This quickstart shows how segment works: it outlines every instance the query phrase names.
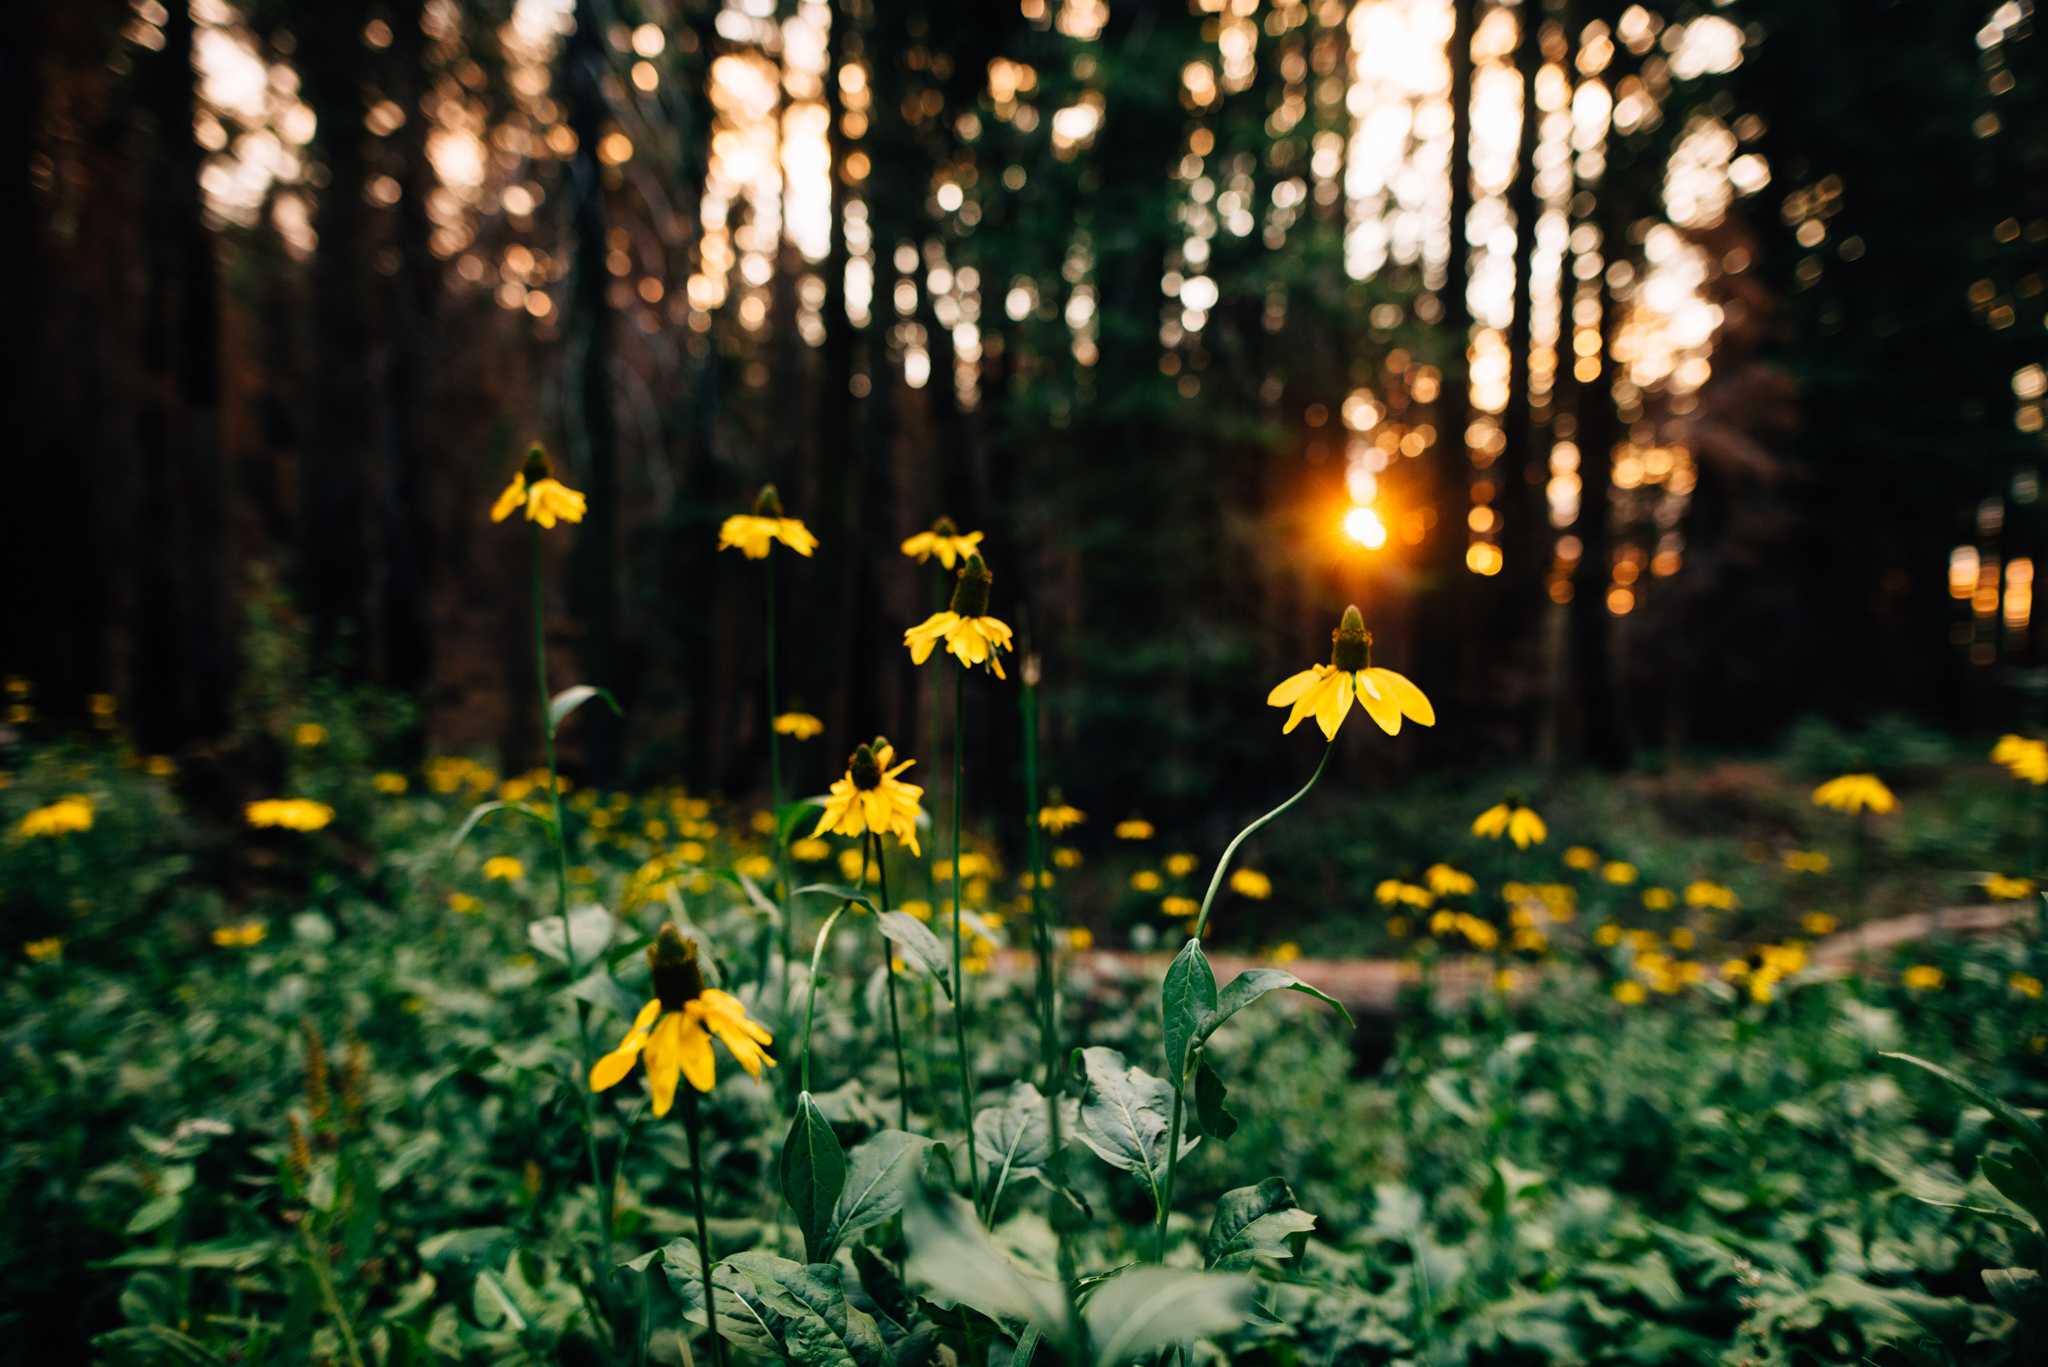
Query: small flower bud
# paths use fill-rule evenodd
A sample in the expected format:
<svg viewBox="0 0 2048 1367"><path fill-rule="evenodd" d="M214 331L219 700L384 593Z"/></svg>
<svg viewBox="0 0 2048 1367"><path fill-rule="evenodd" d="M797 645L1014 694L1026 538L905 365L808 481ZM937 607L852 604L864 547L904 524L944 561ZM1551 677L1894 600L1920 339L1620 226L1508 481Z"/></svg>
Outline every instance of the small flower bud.
<svg viewBox="0 0 2048 1367"><path fill-rule="evenodd" d="M694 941L684 938L673 922L666 922L660 928L655 943L648 951L654 988L664 1012L680 1010L685 1003L701 995L706 986L698 960L698 947Z"/></svg>
<svg viewBox="0 0 2048 1367"><path fill-rule="evenodd" d="M529 487L545 479L551 478L553 474L551 461L541 444L536 443L530 449L522 466L521 475Z"/></svg>
<svg viewBox="0 0 2048 1367"><path fill-rule="evenodd" d="M988 611L992 575L979 555L971 555L961 569L949 609L963 618L979 618L987 615Z"/></svg>
<svg viewBox="0 0 2048 1367"><path fill-rule="evenodd" d="M785 515L776 487L771 483L763 486L757 496L754 507L754 515L759 517L780 518Z"/></svg>
<svg viewBox="0 0 2048 1367"><path fill-rule="evenodd" d="M933 535L941 537L954 537L958 535L958 530L956 525L949 517L941 516L933 524L931 530Z"/></svg>
<svg viewBox="0 0 2048 1367"><path fill-rule="evenodd" d="M1341 673L1352 673L1370 667L1371 636L1364 628L1362 614L1356 606L1348 606L1344 614L1340 626L1333 633L1332 667Z"/></svg>

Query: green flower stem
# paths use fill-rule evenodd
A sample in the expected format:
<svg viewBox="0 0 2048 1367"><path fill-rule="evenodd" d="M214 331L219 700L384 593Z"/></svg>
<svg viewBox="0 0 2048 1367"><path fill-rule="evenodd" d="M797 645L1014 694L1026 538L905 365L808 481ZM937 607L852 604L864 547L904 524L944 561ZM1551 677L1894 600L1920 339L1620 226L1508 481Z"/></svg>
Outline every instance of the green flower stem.
<svg viewBox="0 0 2048 1367"><path fill-rule="evenodd" d="M899 1128L910 1133L907 1069L901 1036L895 961L892 942L883 937L884 967L887 975L891 1038L899 1080ZM870 831L868 836L877 877L881 913L886 913L891 910L883 847L879 833Z"/></svg>
<svg viewBox="0 0 2048 1367"><path fill-rule="evenodd" d="M312 1229L312 1219L300 1220L299 1231L303 1247L302 1256L312 1276L324 1307L334 1322L351 1367L365 1367L354 1327L341 1304L334 1284L333 1273L325 1248L316 1242Z"/></svg>
<svg viewBox="0 0 2048 1367"><path fill-rule="evenodd" d="M965 1031L966 1000L962 976L961 924L964 907L961 868L962 791L964 780L964 757L963 753L965 664L955 661L954 716L952 816L952 958L954 1030L960 1082L963 1121L970 1171L970 1191L978 1205L980 1189L977 1156L973 1138L973 1087Z"/></svg>
<svg viewBox="0 0 2048 1367"><path fill-rule="evenodd" d="M1212 907L1236 851L1247 838L1301 801L1316 785L1323 773L1334 750L1334 738L1327 745L1318 766L1306 784L1291 797L1277 807L1252 822L1237 835L1226 849L1218 862L1200 910L1193 937L1199 941L1203 933Z"/></svg>
<svg viewBox="0 0 2048 1367"><path fill-rule="evenodd" d="M778 904L782 912L781 939L782 968L779 1007L787 1018L790 979L790 963L793 947L792 907L787 862L786 842L781 838L781 816L783 804L782 774L779 757L779 735L775 725L778 703L777 606L775 560L772 551L764 560L766 579L766 624L767 692L772 813L777 824L771 837L775 845L778 880Z"/></svg>
<svg viewBox="0 0 2048 1367"><path fill-rule="evenodd" d="M800 1066L801 1089L807 1093L810 1089L811 1034L814 1013L818 979L823 952L833 926L841 914L852 905L852 901L842 901L827 919L818 934L811 957L811 968L802 1038Z"/></svg>
<svg viewBox="0 0 2048 1367"><path fill-rule="evenodd" d="M1057 1032L1055 990L1057 976L1048 907L1041 898L1045 878L1041 830L1037 815L1039 806L1039 745L1036 684L1031 678L1036 666L1026 663L1020 697L1024 736L1025 820L1030 878L1030 897L1038 995L1041 1061L1044 1071L1044 1089L1051 1107L1056 1152L1058 1127L1057 1106L1052 1101L1057 1080Z"/></svg>
<svg viewBox="0 0 2048 1367"><path fill-rule="evenodd" d="M1185 1090L1184 1075L1173 1077L1173 1107L1170 1119L1167 1170L1162 1188L1156 1193L1157 1209L1157 1225L1154 1262L1163 1265L1166 1257L1169 1219L1177 1167L1177 1159L1185 1118ZM1197 1048L1189 1051L1191 1064L1199 1052Z"/></svg>
<svg viewBox="0 0 2048 1367"><path fill-rule="evenodd" d="M701 1119L696 1090L686 1082L680 1089L683 1095L683 1112L690 1160L699 1256L703 1280L708 1335L715 1367L724 1367L725 1355L717 1320L713 1278L713 1253L709 1242L700 1150Z"/></svg>

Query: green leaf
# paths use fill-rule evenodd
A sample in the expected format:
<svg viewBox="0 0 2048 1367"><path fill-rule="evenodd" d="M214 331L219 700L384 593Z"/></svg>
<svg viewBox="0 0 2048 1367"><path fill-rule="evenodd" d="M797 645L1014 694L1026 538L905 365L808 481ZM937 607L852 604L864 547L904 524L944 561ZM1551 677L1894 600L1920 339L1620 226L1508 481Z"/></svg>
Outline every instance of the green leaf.
<svg viewBox="0 0 2048 1367"><path fill-rule="evenodd" d="M846 1183L846 1160L838 1139L808 1091L800 1093L796 1112L783 1147L780 1172L783 1194L804 1237L807 1256L813 1262L823 1261L831 1231L832 1216Z"/></svg>
<svg viewBox="0 0 2048 1367"><path fill-rule="evenodd" d="M1096 1367L1116 1367L1158 1350L1238 1328L1251 1316L1253 1305L1253 1284L1244 1276L1140 1266L1099 1285L1089 1300L1085 1317Z"/></svg>
<svg viewBox="0 0 2048 1367"><path fill-rule="evenodd" d="M832 1212L829 1230L819 1261L829 1260L833 1252L854 1235L884 1222L901 1210L907 1190L914 1182L932 1140L891 1129L880 1131L851 1150L843 1187Z"/></svg>
<svg viewBox="0 0 2048 1367"><path fill-rule="evenodd" d="M563 919L557 915L530 921L527 928L528 939L535 949L555 961L577 967L592 964L601 956L616 930L616 921L602 906L592 904L573 909L569 914L566 951Z"/></svg>
<svg viewBox="0 0 2048 1367"><path fill-rule="evenodd" d="M156 1267L173 1266L243 1271L257 1267L277 1254L279 1247L275 1241L240 1242L223 1239L178 1248L162 1247L135 1249L111 1259L91 1265L102 1268L121 1267Z"/></svg>
<svg viewBox="0 0 2048 1367"><path fill-rule="evenodd" d="M1108 1164L1143 1177L1156 1196L1166 1168L1166 1143L1174 1090L1165 1080L1154 1077L1135 1066L1126 1064L1120 1052L1098 1045L1081 1051L1087 1081L1078 1114L1078 1137ZM1182 1157L1199 1142L1198 1137L1185 1137Z"/></svg>
<svg viewBox="0 0 2048 1367"><path fill-rule="evenodd" d="M736 1272L729 1285L745 1317L737 1322L746 1338L767 1338L772 1344L771 1353L801 1367L892 1367L875 1319L847 1302L838 1266L821 1263L803 1265L755 1249L723 1260L714 1272ZM725 1334L731 1341L760 1356L735 1334ZM726 1310L720 1296L720 1329L725 1332ZM729 1282L718 1277L718 1288L725 1291Z"/></svg>
<svg viewBox="0 0 2048 1367"><path fill-rule="evenodd" d="M124 1232L130 1235L144 1233L157 1228L168 1222L176 1216L181 1208L182 1198L178 1193L167 1193L152 1199L139 1208L127 1223Z"/></svg>
<svg viewBox="0 0 2048 1367"><path fill-rule="evenodd" d="M2001 1307L2028 1326L2038 1326L2048 1305L2048 1295L2044 1295L2043 1279L2039 1272L2023 1268L1985 1269L1981 1275L1986 1289Z"/></svg>
<svg viewBox="0 0 2048 1367"><path fill-rule="evenodd" d="M1289 990L1313 997L1335 1007L1348 1025L1355 1029L1355 1023L1342 1003L1289 973L1278 969L1257 968L1244 971L1221 990L1215 1007L1196 1040L1197 1044L1204 1042L1226 1021L1244 1007L1275 990Z"/></svg>
<svg viewBox="0 0 2048 1367"><path fill-rule="evenodd" d="M894 1271L873 1248L862 1245L853 1247L851 1254L863 1289L877 1308L898 1326L910 1328L915 1317L915 1305Z"/></svg>
<svg viewBox="0 0 2048 1367"><path fill-rule="evenodd" d="M1162 1011L1168 1080L1177 1087L1183 1084L1188 1069L1190 1046L1206 1036L1205 1028L1219 1005L1215 975L1197 939L1188 940L1166 970L1162 990Z"/></svg>
<svg viewBox="0 0 2048 1367"><path fill-rule="evenodd" d="M991 1318L1035 1324L1057 1343L1066 1341L1066 1299L1060 1286L1025 1275L998 1250L966 1201L951 1193L919 1186L913 1189L904 1207L904 1233L909 1252L906 1274L947 1303L967 1306Z"/></svg>
<svg viewBox="0 0 2048 1367"><path fill-rule="evenodd" d="M562 691L551 699L548 712L548 729L551 734L557 732L563 720L591 698L601 698L611 709L615 715L623 716L623 709L608 690L585 685L576 685Z"/></svg>
<svg viewBox="0 0 2048 1367"><path fill-rule="evenodd" d="M977 1154L988 1165L997 1191L1011 1178L1035 1176L1052 1155L1052 1138L1045 1097L1029 1081L1014 1082L1001 1106L982 1109L974 1119L974 1140Z"/></svg>
<svg viewBox="0 0 2048 1367"><path fill-rule="evenodd" d="M1204 1132L1220 1141L1229 1139L1238 1127L1238 1120L1224 1107L1228 1088L1204 1056L1198 1061L1195 1083L1195 1105L1197 1117Z"/></svg>
<svg viewBox="0 0 2048 1367"><path fill-rule="evenodd" d="M1973 1206L1933 1201L1917 1197L1924 1204L1934 1207L1970 1213L1989 1220L2006 1228L2018 1231L2026 1231L2032 1228L2027 1221L2009 1212Z"/></svg>
<svg viewBox="0 0 2048 1367"><path fill-rule="evenodd" d="M94 1356L100 1361L121 1361L125 1357L177 1367L226 1367L226 1360L197 1340L167 1325L149 1324L118 1329L96 1336L91 1343L102 1352ZM121 1354L108 1351L114 1349L124 1350Z"/></svg>
<svg viewBox="0 0 2048 1367"><path fill-rule="evenodd" d="M933 977L950 1002L951 988L949 980L950 957L944 945L926 925L903 911L890 911L878 915L878 925L883 935L897 947L898 955L907 965L922 969Z"/></svg>
<svg viewBox="0 0 2048 1367"><path fill-rule="evenodd" d="M548 830L553 831L553 823L551 817L519 803L494 800L479 804L472 808L450 841L449 847L451 851L460 846L476 825L486 816L496 811L507 810L536 821Z"/></svg>
<svg viewBox="0 0 2048 1367"><path fill-rule="evenodd" d="M2048 1136L2036 1122L2008 1103L1940 1065L1903 1053L1885 1053L1880 1056L1903 1061L1928 1071L1983 1105L2010 1126L2039 1164L2048 1167Z"/></svg>
<svg viewBox="0 0 2048 1367"><path fill-rule="evenodd" d="M781 1340L770 1325L748 1279L721 1263L712 1268L720 1336L755 1358L774 1358L781 1355ZM682 1305L685 1320L698 1325L706 1324L702 1262L694 1242L679 1237L662 1248L663 1271L668 1287Z"/></svg>
<svg viewBox="0 0 2048 1367"><path fill-rule="evenodd" d="M1979 1168L1998 1191L2032 1216L2039 1226L2048 1226L2048 1182L2044 1182L2040 1167L2026 1150L2015 1148L2004 1161L1987 1155L1979 1160Z"/></svg>
<svg viewBox="0 0 2048 1367"><path fill-rule="evenodd" d="M1235 1270L1251 1267L1259 1256L1282 1258L1297 1256L1296 1239L1314 1228L1316 1217L1298 1207L1287 1183L1276 1175L1254 1186L1232 1190L1221 1197L1204 1246L1206 1266L1214 1269Z"/></svg>
<svg viewBox="0 0 2048 1367"><path fill-rule="evenodd" d="M776 842L778 846L788 843L796 825L812 812L824 810L829 798L822 796L800 799L784 804L777 813Z"/></svg>
<svg viewBox="0 0 2048 1367"><path fill-rule="evenodd" d="M871 912L878 910L871 896L854 887L838 884L813 884L797 888L791 895L795 897L811 894L827 894L846 903L861 905Z"/></svg>

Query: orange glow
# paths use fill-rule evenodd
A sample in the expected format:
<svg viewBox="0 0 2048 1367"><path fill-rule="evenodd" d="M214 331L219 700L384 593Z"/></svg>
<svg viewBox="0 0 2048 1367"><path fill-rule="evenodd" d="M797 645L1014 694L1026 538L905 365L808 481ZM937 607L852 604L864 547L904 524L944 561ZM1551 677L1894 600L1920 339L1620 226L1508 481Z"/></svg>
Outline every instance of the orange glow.
<svg viewBox="0 0 2048 1367"><path fill-rule="evenodd" d="M1468 547L1466 562L1468 569L1483 576L1491 576L1500 572L1505 559L1499 547L1490 543L1476 542Z"/></svg>
<svg viewBox="0 0 2048 1367"><path fill-rule="evenodd" d="M1387 530L1380 518L1372 509L1355 505L1343 516L1342 527L1345 534L1364 547L1375 550L1381 548L1387 540Z"/></svg>

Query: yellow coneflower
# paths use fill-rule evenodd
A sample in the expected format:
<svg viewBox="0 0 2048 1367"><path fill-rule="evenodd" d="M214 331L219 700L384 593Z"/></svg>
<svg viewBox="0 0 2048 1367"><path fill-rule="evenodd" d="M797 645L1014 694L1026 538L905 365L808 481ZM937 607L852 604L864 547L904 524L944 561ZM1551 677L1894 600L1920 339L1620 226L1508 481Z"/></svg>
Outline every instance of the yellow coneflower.
<svg viewBox="0 0 2048 1367"><path fill-rule="evenodd" d="M1676 903L1676 895L1672 890L1660 887L1646 889L1642 896L1643 905L1648 909L1660 911L1671 909Z"/></svg>
<svg viewBox="0 0 2048 1367"><path fill-rule="evenodd" d="M384 771L374 775L372 781L373 787L380 793L391 795L402 795L408 790L409 784L405 776L395 772Z"/></svg>
<svg viewBox="0 0 2048 1367"><path fill-rule="evenodd" d="M1914 991L1938 990L1945 984L1945 974L1937 967L1929 965L1915 965L1905 970L1901 977L1902 985Z"/></svg>
<svg viewBox="0 0 2048 1367"><path fill-rule="evenodd" d="M251 827L278 827L305 832L319 830L331 822L335 814L333 808L323 803L307 799L272 799L252 802L245 805L245 819Z"/></svg>
<svg viewBox="0 0 2048 1367"><path fill-rule="evenodd" d="M680 1076L699 1092L708 1092L715 1083L715 1061L711 1043L713 1035L724 1042L739 1065L758 1080L763 1065L776 1066L762 1046L772 1043L772 1034L748 1018L740 1000L705 985L694 942L683 938L674 923L664 923L649 952L655 996L645 1004L617 1049L601 1058L590 1071L591 1091L604 1091L624 1079L636 1060L644 1056L656 1117L670 1111Z"/></svg>
<svg viewBox="0 0 2048 1367"><path fill-rule="evenodd" d="M1176 853L1171 855L1164 861L1166 870L1169 875L1178 878L1184 878L1198 867L1199 862L1196 856L1186 853Z"/></svg>
<svg viewBox="0 0 2048 1367"><path fill-rule="evenodd" d="M987 613L992 576L979 555L970 555L960 571L949 609L936 614L905 632L904 641L910 650L914 664L922 665L942 638L948 651L966 666L986 664L1000 678L1006 677L999 658L1000 651L1011 649L1012 628Z"/></svg>
<svg viewBox="0 0 2048 1367"><path fill-rule="evenodd" d="M752 514L736 514L727 518L721 526L718 549L739 548L747 559L763 559L769 555L772 541L779 541L804 557L810 557L819 543L800 520L785 516L775 486L769 483L760 490Z"/></svg>
<svg viewBox="0 0 2048 1367"><path fill-rule="evenodd" d="M2048 784L2048 742L2009 734L2001 737L1989 756L1993 761L2005 767L2016 777L2037 785Z"/></svg>
<svg viewBox="0 0 2048 1367"><path fill-rule="evenodd" d="M1844 774L1823 784L1813 792L1813 802L1849 814L1867 809L1880 814L1893 810L1897 805L1897 798L1875 774Z"/></svg>
<svg viewBox="0 0 2048 1367"><path fill-rule="evenodd" d="M2027 897L2035 891L2035 883L2030 879L2009 877L1996 874L1987 874L1980 881L1987 894L1993 901L2019 900Z"/></svg>
<svg viewBox="0 0 2048 1367"><path fill-rule="evenodd" d="M1476 878L1440 862L1425 871L1425 880L1431 892L1438 896L1469 895L1477 890Z"/></svg>
<svg viewBox="0 0 2048 1367"><path fill-rule="evenodd" d="M262 922L250 921L234 925L219 927L211 932L212 943L220 947L249 947L259 943L267 936L267 928Z"/></svg>
<svg viewBox="0 0 2048 1367"><path fill-rule="evenodd" d="M1684 898L1686 905L1725 911L1734 910L1739 900L1731 888L1708 880L1696 880L1684 889Z"/></svg>
<svg viewBox="0 0 2048 1367"><path fill-rule="evenodd" d="M964 560L979 554L978 547L984 536L980 531L961 533L950 518L942 516L935 522L930 530L914 535L902 543L901 552L923 564L936 555L945 569L951 571L957 560Z"/></svg>
<svg viewBox="0 0 2048 1367"><path fill-rule="evenodd" d="M1568 867L1583 871L1595 870L1601 863L1600 856L1592 848L1581 845L1570 847L1565 851L1564 861Z"/></svg>
<svg viewBox="0 0 2048 1367"><path fill-rule="evenodd" d="M493 506L490 518L495 522L502 522L516 510L524 507L526 519L544 528L553 528L558 520L574 524L581 521L586 511L585 495L568 488L553 477L552 463L542 447L536 444L529 452L521 468Z"/></svg>
<svg viewBox="0 0 2048 1367"><path fill-rule="evenodd" d="M821 820L811 834L814 839L829 832L858 838L870 830L893 835L914 855L921 853L915 831L923 787L901 782L896 776L915 763L912 759L893 765L894 750L885 738L877 737L875 741L861 746L851 755L846 775L832 784Z"/></svg>
<svg viewBox="0 0 2048 1367"><path fill-rule="evenodd" d="M1802 928L1805 933L1816 936L1825 936L1834 932L1839 926L1838 918L1827 913L1814 911L1805 913L1801 919Z"/></svg>
<svg viewBox="0 0 2048 1367"><path fill-rule="evenodd" d="M1161 905L1162 913L1173 918L1182 919L1194 916L1199 910L1199 904L1192 899L1183 896L1173 895L1163 899Z"/></svg>
<svg viewBox="0 0 2048 1367"><path fill-rule="evenodd" d="M1532 843L1542 843L1547 837L1547 828L1541 817L1514 795L1510 795L1501 803L1487 810L1473 821L1471 828L1473 834L1492 839L1499 839L1505 834L1520 849L1527 849Z"/></svg>
<svg viewBox="0 0 2048 1367"><path fill-rule="evenodd" d="M68 795L55 802L26 813L16 825L16 833L25 838L54 837L92 829L94 815L92 799L81 795Z"/></svg>
<svg viewBox="0 0 2048 1367"><path fill-rule="evenodd" d="M462 914L472 914L482 911L483 905L481 899L458 891L449 893L447 900L450 910Z"/></svg>
<svg viewBox="0 0 2048 1367"><path fill-rule="evenodd" d="M1638 871L1634 865L1621 861L1610 861L1601 867L1601 876L1607 883L1626 886L1637 881Z"/></svg>
<svg viewBox="0 0 2048 1367"><path fill-rule="evenodd" d="M321 746L328 738L328 732L323 725L313 722L306 722L298 725L294 730L293 736L295 744L303 748L311 748Z"/></svg>
<svg viewBox="0 0 2048 1367"><path fill-rule="evenodd" d="M832 849L829 843L820 839L806 837L792 842L788 850L792 858L802 863L819 863L832 856Z"/></svg>
<svg viewBox="0 0 2048 1367"><path fill-rule="evenodd" d="M1788 869L1800 872L1825 873L1831 866L1831 859L1825 852L1789 850L1783 854L1783 863Z"/></svg>
<svg viewBox="0 0 2048 1367"><path fill-rule="evenodd" d="M1085 813L1074 807L1065 803L1059 791L1055 789L1050 796L1048 804L1040 809L1037 818L1040 827L1056 834L1083 823L1086 819Z"/></svg>
<svg viewBox="0 0 2048 1367"><path fill-rule="evenodd" d="M1155 829L1150 822L1138 817L1133 817L1120 822L1114 829L1115 837L1124 840L1146 840L1154 837Z"/></svg>
<svg viewBox="0 0 2048 1367"><path fill-rule="evenodd" d="M820 719L810 714L795 711L782 714L774 719L773 726L777 733L790 736L800 741L808 739L822 733L824 725Z"/></svg>
<svg viewBox="0 0 2048 1367"><path fill-rule="evenodd" d="M1375 899L1383 905L1392 906L1404 904L1425 908L1433 904L1436 896L1428 888L1391 878L1380 881L1375 890Z"/></svg>
<svg viewBox="0 0 2048 1367"><path fill-rule="evenodd" d="M1164 882L1157 871L1146 869L1132 873L1129 884L1135 891L1146 892L1157 891Z"/></svg>
<svg viewBox="0 0 2048 1367"><path fill-rule="evenodd" d="M23 951L31 961L38 963L51 963L61 960L66 941L59 937L49 937L23 943Z"/></svg>
<svg viewBox="0 0 2048 1367"><path fill-rule="evenodd" d="M1293 708L1282 732L1288 735L1306 718L1313 715L1327 739L1333 740L1355 699L1386 734L1399 734L1404 716L1426 726L1435 724L1433 707L1420 689L1400 673L1370 665L1371 636L1365 629L1359 608L1349 606L1333 634L1332 662L1328 665L1317 664L1283 681L1269 692L1267 705Z"/></svg>
<svg viewBox="0 0 2048 1367"><path fill-rule="evenodd" d="M1241 895L1254 900L1264 900L1270 898L1273 888L1271 878L1265 873L1246 868L1240 868L1231 874L1229 882L1231 889Z"/></svg>
<svg viewBox="0 0 2048 1367"><path fill-rule="evenodd" d="M515 881L521 878L524 872L523 864L519 859L509 856L495 856L485 861L482 871L486 879L497 881Z"/></svg>

